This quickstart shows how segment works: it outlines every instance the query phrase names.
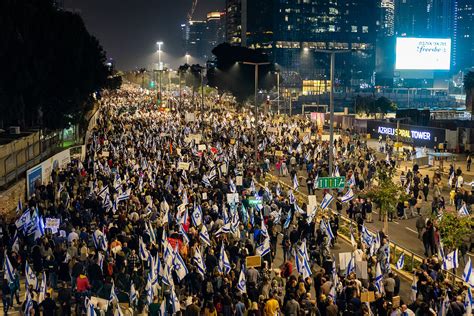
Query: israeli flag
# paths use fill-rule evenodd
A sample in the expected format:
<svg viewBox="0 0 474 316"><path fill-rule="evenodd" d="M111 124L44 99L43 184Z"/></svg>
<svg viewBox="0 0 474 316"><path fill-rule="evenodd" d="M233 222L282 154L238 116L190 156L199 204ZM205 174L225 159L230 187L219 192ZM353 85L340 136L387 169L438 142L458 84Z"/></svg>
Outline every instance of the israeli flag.
<svg viewBox="0 0 474 316"><path fill-rule="evenodd" d="M211 187L212 186L208 176L207 175L203 175L202 179L202 183L207 187Z"/></svg>
<svg viewBox="0 0 474 316"><path fill-rule="evenodd" d="M100 267L103 272L103 265L105 256L100 252L98 252L98 259L97 263Z"/></svg>
<svg viewBox="0 0 474 316"><path fill-rule="evenodd" d="M306 240L303 240L303 241L299 247L298 250L299 254L304 257L307 261L309 261L309 257L307 251Z"/></svg>
<svg viewBox="0 0 474 316"><path fill-rule="evenodd" d="M383 282L383 275L381 271L380 263L378 262L376 266L376 270L375 283L376 288L379 293L384 293Z"/></svg>
<svg viewBox="0 0 474 316"><path fill-rule="evenodd" d="M414 302L416 301L418 289L417 288L417 283L418 281L416 275L413 275L413 278L411 286L411 291L410 298L412 302Z"/></svg>
<svg viewBox="0 0 474 316"><path fill-rule="evenodd" d="M174 285L171 290L171 294L170 298L173 311L173 315L174 314L179 312L181 308L179 300L175 292L175 290Z"/></svg>
<svg viewBox="0 0 474 316"><path fill-rule="evenodd" d="M29 261L26 261L25 266L25 287L28 291L29 285L32 285L33 289L38 290L39 290L39 282L38 278L36 274L30 266L28 262Z"/></svg>
<svg viewBox="0 0 474 316"><path fill-rule="evenodd" d="M255 184L253 178L251 181L250 188L252 193L258 192L256 190Z"/></svg>
<svg viewBox="0 0 474 316"><path fill-rule="evenodd" d="M331 240L335 238L331 228L329 224L323 218L320 223L320 227L321 231L327 232L326 233L327 235Z"/></svg>
<svg viewBox="0 0 474 316"><path fill-rule="evenodd" d="M294 203L295 210L299 213L302 214L306 214L306 213L302 208L297 205L297 203Z"/></svg>
<svg viewBox="0 0 474 316"><path fill-rule="evenodd" d="M275 192L277 197L281 196L281 189L279 184L279 182L275 188Z"/></svg>
<svg viewBox="0 0 474 316"><path fill-rule="evenodd" d="M130 292L130 304L131 306L135 306L138 302L139 293L136 290L133 282L131 283Z"/></svg>
<svg viewBox="0 0 474 316"><path fill-rule="evenodd" d="M458 211L458 215L461 216L469 216L470 214L468 209L465 203L464 202L462 206Z"/></svg>
<svg viewBox="0 0 474 316"><path fill-rule="evenodd" d="M352 231L352 229L350 233L351 237L351 246L354 248L358 247L357 246L357 242L356 242Z"/></svg>
<svg viewBox="0 0 474 316"><path fill-rule="evenodd" d="M181 281L185 278L188 273L188 270L184 261L180 255L179 252L175 252L175 254L173 262L173 267L174 271L178 277L179 281Z"/></svg>
<svg viewBox="0 0 474 316"><path fill-rule="evenodd" d="M326 193L322 201L321 200L320 208L323 210L325 210L331 203L334 199L334 197L328 193Z"/></svg>
<svg viewBox="0 0 474 316"><path fill-rule="evenodd" d="M108 243L106 239L106 236L98 229L96 229L92 235L95 248L100 250L107 251L108 247Z"/></svg>
<svg viewBox="0 0 474 316"><path fill-rule="evenodd" d="M230 179L229 182L229 189L230 193L236 193L237 191L236 185L234 183L232 179Z"/></svg>
<svg viewBox="0 0 474 316"><path fill-rule="evenodd" d="M182 235L183 241L185 244L189 244L190 242L190 240L185 230L183 225L181 225L183 224L179 225L179 233Z"/></svg>
<svg viewBox="0 0 474 316"><path fill-rule="evenodd" d="M450 175L448 179L448 183L449 187L452 187L453 182L454 178L454 170Z"/></svg>
<svg viewBox="0 0 474 316"><path fill-rule="evenodd" d="M351 258L346 267L346 269L345 273L346 277L350 275L351 273L355 272L355 261L354 256L351 256Z"/></svg>
<svg viewBox="0 0 474 316"><path fill-rule="evenodd" d="M186 207L182 215L179 219L178 223L183 225L187 225L188 221L188 211Z"/></svg>
<svg viewBox="0 0 474 316"><path fill-rule="evenodd" d="M471 262L471 259L470 256L464 268L462 277L464 281L464 282L468 283L471 287L474 287L474 277L473 270Z"/></svg>
<svg viewBox="0 0 474 316"><path fill-rule="evenodd" d="M44 222L41 216L39 216L39 215L35 217L36 221L35 219L34 237L35 240L40 238L44 236L45 232L45 227Z"/></svg>
<svg viewBox="0 0 474 316"><path fill-rule="evenodd" d="M19 247L20 249L19 243L18 232L16 229L12 242L12 251L17 252L15 253L19 253Z"/></svg>
<svg viewBox="0 0 474 316"><path fill-rule="evenodd" d="M109 298L109 302L114 302L114 301L118 303L119 303L119 300L117 295L115 291L115 286L113 281L112 280L112 285L110 294Z"/></svg>
<svg viewBox="0 0 474 316"><path fill-rule="evenodd" d="M152 303L153 303L154 293L154 292L151 279L149 275L147 281L146 285L145 290L147 294L147 301L148 305Z"/></svg>
<svg viewBox="0 0 474 316"><path fill-rule="evenodd" d="M47 287L46 284L46 275L45 271L43 271L42 276L41 286L40 286L38 302L39 303L43 302L46 296Z"/></svg>
<svg viewBox="0 0 474 316"><path fill-rule="evenodd" d="M371 246L373 242L373 238L369 231L368 230L365 226L366 225L362 225L361 236L362 236L362 240L367 246Z"/></svg>
<svg viewBox="0 0 474 316"><path fill-rule="evenodd" d="M203 216L201 207L202 206L198 205L194 208L194 210L192 214L192 219L193 225L196 227L200 227L198 226L202 225L202 220Z"/></svg>
<svg viewBox="0 0 474 316"><path fill-rule="evenodd" d="M293 188L295 191L298 190L299 186L298 179L297 180L297 175L295 174L293 178Z"/></svg>
<svg viewBox="0 0 474 316"><path fill-rule="evenodd" d="M4 273L4 279L8 279L7 280L9 284L14 282L15 278L14 271L14 269L9 259L7 252L5 250L4 257L4 268L3 266Z"/></svg>
<svg viewBox="0 0 474 316"><path fill-rule="evenodd" d="M242 265L237 286L238 290L242 293L246 293L246 278L244 270L244 265Z"/></svg>
<svg viewBox="0 0 474 316"><path fill-rule="evenodd" d="M26 300L24 314L26 316L31 316L30 311L33 307L33 301L31 297L31 293L28 291L27 290L26 296ZM88 313L87 316L95 316L95 310L93 315Z"/></svg>
<svg viewBox="0 0 474 316"><path fill-rule="evenodd" d="M207 229L205 225L203 225L199 234L200 240L205 244L210 247L211 245L210 237Z"/></svg>
<svg viewBox="0 0 474 316"><path fill-rule="evenodd" d="M319 188L319 182L318 184L319 176L320 175L316 175L316 176L313 181L313 190L315 190Z"/></svg>
<svg viewBox="0 0 474 316"><path fill-rule="evenodd" d="M144 243L142 238L140 236L139 241L139 255L142 261L148 261L150 254Z"/></svg>
<svg viewBox="0 0 474 316"><path fill-rule="evenodd" d="M291 210L290 210L287 215L287 217L283 226L284 229L288 229L289 226L291 222L292 214Z"/></svg>
<svg viewBox="0 0 474 316"><path fill-rule="evenodd" d="M302 275L304 279L311 276L312 274L311 268L306 258L298 253L296 253L297 268L298 272Z"/></svg>
<svg viewBox="0 0 474 316"><path fill-rule="evenodd" d="M337 165L336 165L333 173L333 177L340 177L339 169Z"/></svg>
<svg viewBox="0 0 474 316"><path fill-rule="evenodd" d="M405 255L406 254L402 253L399 258L396 264L396 269L398 270L402 270L404 265Z"/></svg>
<svg viewBox="0 0 474 316"><path fill-rule="evenodd" d="M119 195L118 194L117 200L118 202L125 201L129 199L131 194L131 190L129 187L125 192L121 191L123 192Z"/></svg>
<svg viewBox="0 0 474 316"><path fill-rule="evenodd" d="M447 255L446 256L443 261L443 267L445 270L456 269L458 268L458 251L457 249Z"/></svg>
<svg viewBox="0 0 474 316"><path fill-rule="evenodd" d="M350 201L354 198L354 194L352 189L350 187L349 189L344 196L341 197L341 201L344 203L346 203Z"/></svg>
<svg viewBox="0 0 474 316"><path fill-rule="evenodd" d="M150 237L150 241L155 244L156 242L156 236L153 228L151 224L152 223L148 223L148 225L145 221L145 228L147 232Z"/></svg>
<svg viewBox="0 0 474 316"><path fill-rule="evenodd" d="M240 222L239 217L237 212L234 212L234 213L231 220L231 228L232 232L235 232L239 230L239 226Z"/></svg>
<svg viewBox="0 0 474 316"><path fill-rule="evenodd" d="M256 253L262 257L263 257L269 253L270 253L271 250L270 245L270 241L269 237L266 237L261 245L259 245L256 249Z"/></svg>
<svg viewBox="0 0 474 316"><path fill-rule="evenodd" d="M197 268L199 273L204 278L205 278L206 272L206 267L201 254L199 247L196 247L194 253L193 260L196 265Z"/></svg>
<svg viewBox="0 0 474 316"><path fill-rule="evenodd" d="M224 248L224 244L222 244L219 259L218 270L220 273L227 274L230 272L231 268L230 261L229 261L226 253Z"/></svg>
<svg viewBox="0 0 474 316"><path fill-rule="evenodd" d="M471 286L469 287L468 287L465 299L464 305L466 309L466 314L464 315L472 315L472 312L474 308L474 300L472 292L472 286Z"/></svg>

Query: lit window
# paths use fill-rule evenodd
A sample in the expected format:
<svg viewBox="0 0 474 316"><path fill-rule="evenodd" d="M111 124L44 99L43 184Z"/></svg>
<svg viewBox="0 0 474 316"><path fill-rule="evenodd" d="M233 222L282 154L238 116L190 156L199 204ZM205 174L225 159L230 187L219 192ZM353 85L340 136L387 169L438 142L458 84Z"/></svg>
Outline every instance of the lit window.
<svg viewBox="0 0 474 316"><path fill-rule="evenodd" d="M288 22L288 17L289 16L285 15L285 21Z"/></svg>
<svg viewBox="0 0 474 316"><path fill-rule="evenodd" d="M335 32L335 25L329 25L329 32Z"/></svg>
<svg viewBox="0 0 474 316"><path fill-rule="evenodd" d="M368 26L362 26L362 33L368 33L369 31L369 30Z"/></svg>
<svg viewBox="0 0 474 316"><path fill-rule="evenodd" d="M356 33L357 31L357 26L352 25L351 28L351 32L352 32Z"/></svg>

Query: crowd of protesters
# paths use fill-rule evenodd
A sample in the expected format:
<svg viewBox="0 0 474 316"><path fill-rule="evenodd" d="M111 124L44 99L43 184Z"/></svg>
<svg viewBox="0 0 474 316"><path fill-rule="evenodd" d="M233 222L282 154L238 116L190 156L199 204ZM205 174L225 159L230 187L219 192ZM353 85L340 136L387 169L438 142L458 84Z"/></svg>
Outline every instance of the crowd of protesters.
<svg viewBox="0 0 474 316"><path fill-rule="evenodd" d="M163 110L156 107L152 95L132 86L103 95L97 125L86 142L84 160L73 158L66 168L52 170L50 177L35 184L15 220L1 223L4 270L2 297L5 314L17 305L24 315L132 315L289 315L470 315L473 302L469 288L448 280L442 268L443 262L431 256L416 271L410 291L400 301L400 277L390 264L391 257L388 237L381 232L372 235L364 225L364 220L371 221L372 205L371 199L357 199L352 192L375 185L376 174L395 167L390 158L380 160L356 137L341 138L334 143L335 153L340 162L333 171L328 170L329 145L309 121L297 120L283 121L271 115L261 115L256 119L251 113L216 107L204 112L191 112L188 101L177 108ZM275 164L282 175L290 173L294 180L293 189L298 189L297 169L306 165L308 191L320 191L324 194L317 206L299 200L294 191L275 182L267 182L264 174L270 171L270 164ZM339 215L344 207L357 224L351 232L352 250L342 260L332 248L338 241ZM316 188L317 177L338 173L350 179L347 188L334 195ZM58 228L45 228L46 219L60 219ZM258 161L255 161L253 137L256 133L259 139ZM403 181L404 187L419 177L407 174ZM404 262L399 258L397 268L401 270ZM23 285L26 289L24 297L19 295Z"/></svg>

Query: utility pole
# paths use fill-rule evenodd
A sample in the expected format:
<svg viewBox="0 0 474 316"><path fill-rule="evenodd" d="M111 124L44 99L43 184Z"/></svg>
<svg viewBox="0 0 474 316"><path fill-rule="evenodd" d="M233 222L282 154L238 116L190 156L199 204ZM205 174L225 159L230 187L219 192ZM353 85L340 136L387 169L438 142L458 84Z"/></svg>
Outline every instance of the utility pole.
<svg viewBox="0 0 474 316"><path fill-rule="evenodd" d="M351 50L315 50L315 52L330 54L330 79L331 83L330 92L330 132L329 155L329 175L332 175L333 170L334 158L334 99L334 85L335 77L334 79L335 65L335 55L342 53L349 53L353 51Z"/></svg>
<svg viewBox="0 0 474 316"><path fill-rule="evenodd" d="M250 62L243 62L243 64L249 65L253 65L255 69L255 93L254 98L255 114L254 112L255 120L255 127L254 138L255 162L257 165L258 159L258 139L257 134L258 132L256 127L258 123L258 105L257 101L258 91L258 72L259 66L267 65L271 63L267 62L258 63Z"/></svg>

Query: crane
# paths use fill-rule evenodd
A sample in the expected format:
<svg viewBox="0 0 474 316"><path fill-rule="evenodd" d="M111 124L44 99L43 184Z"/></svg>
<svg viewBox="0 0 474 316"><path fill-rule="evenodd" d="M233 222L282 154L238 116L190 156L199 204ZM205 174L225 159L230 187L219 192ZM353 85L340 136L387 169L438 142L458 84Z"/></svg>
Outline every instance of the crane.
<svg viewBox="0 0 474 316"><path fill-rule="evenodd" d="M193 15L195 11L198 1L199 0L192 0L192 6L190 12L188 14L188 21L191 21L193 17Z"/></svg>

